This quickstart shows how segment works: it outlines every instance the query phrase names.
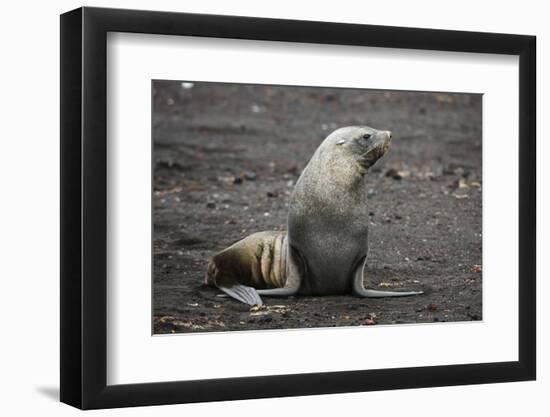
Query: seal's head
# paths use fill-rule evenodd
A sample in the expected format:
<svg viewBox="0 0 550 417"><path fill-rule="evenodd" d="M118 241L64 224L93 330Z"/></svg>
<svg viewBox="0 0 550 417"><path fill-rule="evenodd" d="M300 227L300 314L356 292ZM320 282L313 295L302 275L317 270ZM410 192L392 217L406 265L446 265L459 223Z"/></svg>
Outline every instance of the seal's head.
<svg viewBox="0 0 550 417"><path fill-rule="evenodd" d="M329 135L324 141L320 147L320 151L325 157L330 156L330 165L339 164L349 164L352 160L355 166L363 174L379 159L385 154L391 144L392 135L391 131L377 130L367 126L349 126L338 129Z"/></svg>

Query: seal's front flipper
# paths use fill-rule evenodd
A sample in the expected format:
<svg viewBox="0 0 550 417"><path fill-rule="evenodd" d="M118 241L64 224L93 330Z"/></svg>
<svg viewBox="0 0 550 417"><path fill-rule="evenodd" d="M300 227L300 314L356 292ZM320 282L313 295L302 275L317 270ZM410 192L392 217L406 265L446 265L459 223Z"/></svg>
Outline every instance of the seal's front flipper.
<svg viewBox="0 0 550 417"><path fill-rule="evenodd" d="M353 279L353 294L360 297L371 298L396 297L403 297L407 296L420 295L424 293L423 291L383 291L367 289L365 288L363 283L364 277L364 269L366 256L363 261L357 266Z"/></svg>
<svg viewBox="0 0 550 417"><path fill-rule="evenodd" d="M286 278L284 287L279 288L263 289L256 290L258 293L269 297L286 297L294 295L298 293L302 279L302 275L305 267L301 256L298 250L294 248L292 248L288 245L286 249L287 251L287 256Z"/></svg>
<svg viewBox="0 0 550 417"><path fill-rule="evenodd" d="M298 291L298 288L288 287L282 287L284 288L265 289L261 289L256 291L261 295L264 295L270 297L283 297L295 295Z"/></svg>
<svg viewBox="0 0 550 417"><path fill-rule="evenodd" d="M247 304L251 306L257 305L259 306L263 305L262 299L255 288L247 286L240 284L235 284L231 285L217 285L219 289L229 296L243 303Z"/></svg>
<svg viewBox="0 0 550 417"><path fill-rule="evenodd" d="M369 298L397 297L403 297L407 296L420 295L424 293L423 291L383 291L367 289L363 288L363 292L360 294L356 293L356 295Z"/></svg>

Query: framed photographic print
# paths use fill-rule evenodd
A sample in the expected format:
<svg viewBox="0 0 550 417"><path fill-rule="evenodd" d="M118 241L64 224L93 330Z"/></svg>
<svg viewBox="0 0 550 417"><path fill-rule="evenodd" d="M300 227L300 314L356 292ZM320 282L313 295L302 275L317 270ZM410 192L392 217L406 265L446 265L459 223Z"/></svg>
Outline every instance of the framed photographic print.
<svg viewBox="0 0 550 417"><path fill-rule="evenodd" d="M85 409L531 380L536 376L535 257L535 38L531 36L82 7L61 17L61 401Z"/></svg>

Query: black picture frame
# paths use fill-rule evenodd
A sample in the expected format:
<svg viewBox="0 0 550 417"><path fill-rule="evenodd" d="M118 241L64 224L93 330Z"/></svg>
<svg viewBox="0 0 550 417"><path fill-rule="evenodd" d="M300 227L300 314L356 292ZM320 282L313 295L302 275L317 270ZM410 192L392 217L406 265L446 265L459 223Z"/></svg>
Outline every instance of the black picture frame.
<svg viewBox="0 0 550 417"><path fill-rule="evenodd" d="M61 353L61 401L79 408L88 409L289 396L535 380L536 374L536 40L533 36L301 21L163 12L92 8L84 7L61 15ZM334 372L118 385L107 386L106 238L107 228L106 57L107 32L121 32L277 41L517 55L519 61L519 361L507 362Z"/></svg>

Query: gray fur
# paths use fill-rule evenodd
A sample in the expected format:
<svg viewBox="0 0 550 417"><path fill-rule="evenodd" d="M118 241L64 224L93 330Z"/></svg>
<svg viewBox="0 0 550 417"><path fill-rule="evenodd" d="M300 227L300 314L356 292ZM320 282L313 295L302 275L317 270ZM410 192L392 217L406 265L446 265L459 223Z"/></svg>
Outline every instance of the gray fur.
<svg viewBox="0 0 550 417"><path fill-rule="evenodd" d="M367 189L364 178L368 170L387 150L391 142L391 132L378 130L365 126L352 126L339 129L330 134L317 149L298 180L290 200L288 219L288 237L276 239L277 232L260 236L262 240L279 243L273 252L283 254L279 267L285 277L283 286L280 281L268 287L256 287L259 294L270 296L286 296L295 294L312 295L330 295L352 293L361 297L389 297L415 295L423 292L405 291L384 291L368 290L364 287L363 276L368 247L368 233L369 211L367 207ZM215 257L209 268L219 276L224 276L226 285L220 285L222 280L210 279L227 294L247 304L258 303L259 295L248 294L255 288L249 287L242 291L234 286L250 284L251 280L228 273L228 268L221 268ZM253 235L231 247L236 255L231 255L231 259L243 259L243 254L256 244Z"/></svg>

